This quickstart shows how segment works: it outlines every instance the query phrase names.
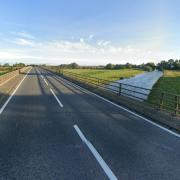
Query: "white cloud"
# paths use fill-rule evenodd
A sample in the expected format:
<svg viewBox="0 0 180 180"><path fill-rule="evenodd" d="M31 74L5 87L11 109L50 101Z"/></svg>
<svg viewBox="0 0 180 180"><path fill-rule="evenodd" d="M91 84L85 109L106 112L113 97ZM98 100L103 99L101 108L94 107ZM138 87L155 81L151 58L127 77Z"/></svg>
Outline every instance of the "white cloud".
<svg viewBox="0 0 180 180"><path fill-rule="evenodd" d="M23 38L31 39L35 39L35 37L29 33L28 33L24 31L19 31L21 32L11 32L12 34Z"/></svg>
<svg viewBox="0 0 180 180"><path fill-rule="evenodd" d="M97 42L97 45L100 46L104 46L104 47L109 45L110 43L110 41L101 40Z"/></svg>
<svg viewBox="0 0 180 180"><path fill-rule="evenodd" d="M158 49L147 47L129 46L113 45L110 41L100 40L94 44L82 38L76 41L75 40L69 41L64 40L44 41L39 42L37 39L17 38L14 40L9 41L9 43L19 45L15 48L11 48L5 49L0 49L0 61L5 60L10 60L12 59L17 61L17 59L24 60L22 61L33 63L49 63L54 64L69 63L75 61L80 64L85 65L94 65L105 64L110 62L116 64L129 62L138 64L154 60L156 62L163 59L174 58L175 53L171 52L170 53L157 48Z"/></svg>
<svg viewBox="0 0 180 180"><path fill-rule="evenodd" d="M77 52L87 52L87 51L91 52L95 50L95 48L89 44L87 43L86 43L83 39L78 42L64 41L55 41L39 43L35 43L37 44L35 45L37 49L40 48L45 49L49 51L64 52L72 52L70 53Z"/></svg>
<svg viewBox="0 0 180 180"><path fill-rule="evenodd" d="M80 43L84 43L85 42L84 38L80 38Z"/></svg>
<svg viewBox="0 0 180 180"><path fill-rule="evenodd" d="M94 37L94 35L92 33L90 36L89 34L88 40L91 41Z"/></svg>
<svg viewBox="0 0 180 180"><path fill-rule="evenodd" d="M33 46L34 44L35 43L31 40L29 40L21 38L16 38L14 41L15 44L23 46Z"/></svg>

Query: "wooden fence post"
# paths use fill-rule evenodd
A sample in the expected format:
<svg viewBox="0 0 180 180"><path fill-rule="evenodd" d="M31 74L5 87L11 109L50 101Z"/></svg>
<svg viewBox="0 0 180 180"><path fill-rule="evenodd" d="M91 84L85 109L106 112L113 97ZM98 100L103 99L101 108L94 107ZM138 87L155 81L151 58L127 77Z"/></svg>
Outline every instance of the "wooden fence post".
<svg viewBox="0 0 180 180"><path fill-rule="evenodd" d="M163 109L164 97L164 92L161 93L159 108L160 110Z"/></svg>
<svg viewBox="0 0 180 180"><path fill-rule="evenodd" d="M178 115L179 111L179 98L176 94L175 96L175 115Z"/></svg>
<svg viewBox="0 0 180 180"><path fill-rule="evenodd" d="M57 72L58 73L61 75L61 68L59 68Z"/></svg>
<svg viewBox="0 0 180 180"><path fill-rule="evenodd" d="M119 83L119 96L121 96L121 93L122 85L123 84Z"/></svg>
<svg viewBox="0 0 180 180"><path fill-rule="evenodd" d="M98 78L97 87L99 87L100 83L99 79Z"/></svg>

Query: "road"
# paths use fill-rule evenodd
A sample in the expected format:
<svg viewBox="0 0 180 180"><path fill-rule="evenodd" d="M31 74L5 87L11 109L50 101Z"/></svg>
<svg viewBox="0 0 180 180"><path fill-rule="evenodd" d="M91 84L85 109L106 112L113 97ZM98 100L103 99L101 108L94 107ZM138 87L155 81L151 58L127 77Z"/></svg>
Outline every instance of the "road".
<svg viewBox="0 0 180 180"><path fill-rule="evenodd" d="M107 102L88 92L76 87L59 77L49 72L39 68L32 68L28 75L16 90L12 97L3 109L0 115L0 175L1 179L49 179L98 179L147 180L170 180L178 180L180 176L180 137L175 135L136 116L112 104Z"/></svg>

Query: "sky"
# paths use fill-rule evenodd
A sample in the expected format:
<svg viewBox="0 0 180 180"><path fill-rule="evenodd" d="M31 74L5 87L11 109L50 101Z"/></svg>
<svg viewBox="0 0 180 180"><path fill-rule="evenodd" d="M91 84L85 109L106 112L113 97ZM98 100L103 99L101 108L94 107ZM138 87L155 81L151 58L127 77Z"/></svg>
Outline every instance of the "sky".
<svg viewBox="0 0 180 180"><path fill-rule="evenodd" d="M57 65L67 63L76 62L81 65L104 65L108 63L119 64L129 63L138 64L145 63L150 61L156 63L162 60L167 60L171 58L180 59L180 22L180 15L179 10L180 4L180 0L88 0L4 0L0 0L0 64L7 62L12 63L18 62L44 64L44 63Z"/></svg>

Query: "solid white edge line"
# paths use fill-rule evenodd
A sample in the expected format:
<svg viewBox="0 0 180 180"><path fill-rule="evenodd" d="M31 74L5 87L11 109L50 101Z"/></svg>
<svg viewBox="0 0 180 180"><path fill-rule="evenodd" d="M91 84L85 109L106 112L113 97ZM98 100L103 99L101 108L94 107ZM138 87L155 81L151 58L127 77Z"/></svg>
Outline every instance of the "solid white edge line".
<svg viewBox="0 0 180 180"><path fill-rule="evenodd" d="M141 119L142 119L147 122L167 132L179 138L180 138L180 134L177 133L162 126L138 114L130 110L115 103L101 96L89 91L89 90L83 88L65 79L61 77L56 75L56 77L61 78L61 80L65 81L69 84L70 84L75 87L79 89L88 94L90 93L91 94L111 104L131 114ZM54 73L49 72L52 74Z"/></svg>
<svg viewBox="0 0 180 180"><path fill-rule="evenodd" d="M110 180L115 180L119 179L117 178L109 167L98 152L95 148L86 138L82 132L77 125L75 125L73 126L77 133L81 139L87 146L95 158L98 162L101 167L104 171L106 175L107 175Z"/></svg>
<svg viewBox="0 0 180 180"><path fill-rule="evenodd" d="M50 87L50 90L57 101L61 108L63 108L63 105L58 98L52 89Z"/></svg>
<svg viewBox="0 0 180 180"><path fill-rule="evenodd" d="M21 85L23 81L24 81L28 74L31 70L33 68L31 68L24 77L21 81L13 92L4 104L1 108L0 110L0 114L2 114L2 113L12 98L18 89Z"/></svg>
<svg viewBox="0 0 180 180"><path fill-rule="evenodd" d="M96 96L104 100L105 101L110 103L117 107L122 109L127 112L141 119L142 119L147 122L161 129L162 129L167 132L173 135L175 135L175 136L180 138L180 134L179 134L164 127L146 118L140 115L136 114L136 113L131 111L128 109L121 106L106 99L96 94L93 94Z"/></svg>

